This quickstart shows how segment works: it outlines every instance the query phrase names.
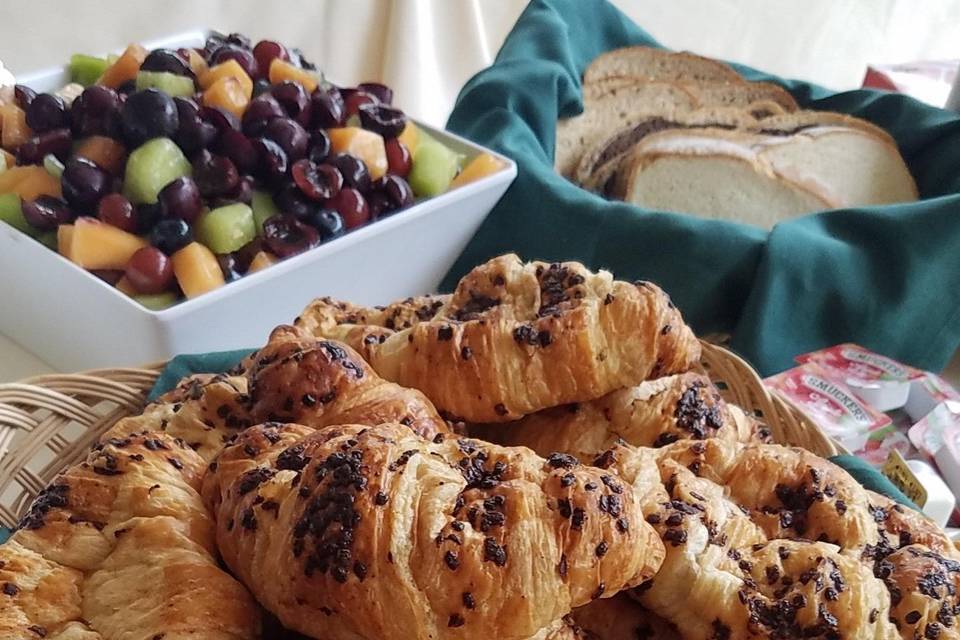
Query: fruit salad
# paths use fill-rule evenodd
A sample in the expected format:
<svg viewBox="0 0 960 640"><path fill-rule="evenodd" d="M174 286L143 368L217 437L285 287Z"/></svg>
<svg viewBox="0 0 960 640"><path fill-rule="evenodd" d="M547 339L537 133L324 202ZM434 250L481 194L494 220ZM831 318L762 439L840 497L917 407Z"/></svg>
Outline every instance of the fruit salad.
<svg viewBox="0 0 960 640"><path fill-rule="evenodd" d="M154 311L205 293L401 211L415 203L504 168L500 160L485 153L467 161L414 124L394 105L392 89L372 81L350 88L331 85L299 51L268 39L252 44L244 35L213 33L202 48L148 50L134 43L119 55L105 58L74 54L69 67L73 83L55 93L38 93L24 85L0 88L0 218Z"/></svg>

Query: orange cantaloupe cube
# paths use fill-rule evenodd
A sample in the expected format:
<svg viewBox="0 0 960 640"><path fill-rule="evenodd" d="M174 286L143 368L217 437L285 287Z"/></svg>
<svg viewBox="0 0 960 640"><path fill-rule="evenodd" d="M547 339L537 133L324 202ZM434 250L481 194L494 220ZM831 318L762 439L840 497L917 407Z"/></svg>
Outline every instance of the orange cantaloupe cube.
<svg viewBox="0 0 960 640"><path fill-rule="evenodd" d="M224 277L215 255L204 245L198 242L192 242L172 255L172 261L174 273L177 281L187 298L193 298L225 285Z"/></svg>
<svg viewBox="0 0 960 640"><path fill-rule="evenodd" d="M239 82L248 101L252 97L253 83L250 77L243 69L236 60L230 59L222 63L209 68L206 72L198 76L200 87L206 90L210 88L224 78L233 78Z"/></svg>
<svg viewBox="0 0 960 640"><path fill-rule="evenodd" d="M104 71L103 75L98 79L97 84L113 88L117 88L124 83L131 80L135 80L141 66L148 54L148 50L136 43L129 45L120 57Z"/></svg>
<svg viewBox="0 0 960 640"><path fill-rule="evenodd" d="M105 136L94 135L84 139L76 146L75 151L76 156L85 158L96 164L106 171L116 176L121 175L126 157L126 148L116 140Z"/></svg>
<svg viewBox="0 0 960 640"><path fill-rule="evenodd" d="M57 229L57 249L59 254L72 261L71 252L72 243L73 239L74 225L70 224L62 224Z"/></svg>
<svg viewBox="0 0 960 640"><path fill-rule="evenodd" d="M501 170L505 165L501 160L488 153L484 152L477 156L467 164L464 168L450 183L450 188L455 188L469 183Z"/></svg>
<svg viewBox="0 0 960 640"><path fill-rule="evenodd" d="M148 245L147 241L140 237L129 233L93 218L81 217L75 221L66 255L77 265L87 269L103 269L124 270L135 251Z"/></svg>
<svg viewBox="0 0 960 640"><path fill-rule="evenodd" d="M0 157L3 163L5 168L13 168L16 164L16 160L15 156L11 153L1 148L0 149Z"/></svg>
<svg viewBox="0 0 960 640"><path fill-rule="evenodd" d="M271 253L264 251L259 251L252 259L248 267L247 274L251 274L276 264L279 260L276 256Z"/></svg>
<svg viewBox="0 0 960 640"><path fill-rule="evenodd" d="M0 174L0 193L16 193L25 201L35 200L39 195L50 195L58 198L62 197L61 184L60 180L47 172L42 166L36 165L12 167Z"/></svg>
<svg viewBox="0 0 960 640"><path fill-rule="evenodd" d="M331 142L331 147L334 153L346 153L361 159L366 165L372 179L376 180L385 175L388 169L388 163L383 139L379 134L357 127L330 128L328 132Z"/></svg>
<svg viewBox="0 0 960 640"><path fill-rule="evenodd" d="M17 147L27 141L33 136L33 132L27 124L25 111L13 104L0 105L0 146L12 153L16 152Z"/></svg>
<svg viewBox="0 0 960 640"><path fill-rule="evenodd" d="M287 80L291 80L300 83L307 91L312 93L317 87L319 83L317 78L309 72L279 58L274 58L271 63L268 73L269 81L273 84L278 84Z"/></svg>
<svg viewBox="0 0 960 640"><path fill-rule="evenodd" d="M240 119L250 100L249 95L234 77L223 77L210 86L203 94L203 102L205 106L220 108L231 113Z"/></svg>

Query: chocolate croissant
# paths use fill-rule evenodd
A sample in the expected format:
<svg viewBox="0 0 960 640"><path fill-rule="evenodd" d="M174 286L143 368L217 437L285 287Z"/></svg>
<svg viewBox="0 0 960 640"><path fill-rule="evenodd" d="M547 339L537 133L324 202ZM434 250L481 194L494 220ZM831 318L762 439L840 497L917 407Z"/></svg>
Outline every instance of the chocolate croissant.
<svg viewBox="0 0 960 640"><path fill-rule="evenodd" d="M111 639L116 638L201 638L212 640L253 640L260 637L259 609L243 586L219 568L215 559L214 525L197 491L207 463L189 446L161 431L105 441L95 447L84 462L68 469L37 497L10 540L0 547L0 628L3 638Z"/></svg>
<svg viewBox="0 0 960 640"><path fill-rule="evenodd" d="M248 373L250 413L255 422L279 421L297 423L316 428L332 425L353 423L370 425L391 422L401 423L423 437L432 438L450 430L426 396L419 391L402 387L379 377L359 355L345 344L329 340L318 340L306 333L288 326L280 326L272 332L269 343L258 352Z"/></svg>
<svg viewBox="0 0 960 640"><path fill-rule="evenodd" d="M700 345L664 292L646 281L633 284L614 280L608 272L593 273L577 262L523 264L516 255L504 255L479 266L461 280L455 292L427 319L408 320L410 327L389 329L380 313L326 300L316 300L297 318L296 325L318 336L344 340L360 353L383 378L421 390L448 418L475 422L507 422L549 407L594 399L650 378L688 371L700 358Z"/></svg>
<svg viewBox="0 0 960 640"><path fill-rule="evenodd" d="M205 478L203 495L216 516L218 544L227 565L252 590L261 604L291 629L326 640L433 638L530 638L575 607L642 583L657 570L664 547L643 516L636 493L604 470L583 466L570 456L558 455L544 459L523 448L503 448L442 433L427 441L403 425L343 426L315 430L299 425L266 424L248 429L220 455Z"/></svg>
<svg viewBox="0 0 960 640"><path fill-rule="evenodd" d="M618 390L594 400L544 410L528 416L514 423L474 427L477 435L507 446L528 446L543 456L555 451L565 452L588 461L620 441L637 446L660 447L682 439L700 440L710 438L747 442L766 440L764 429L735 406L726 403L708 377L694 371L640 383L632 388Z"/></svg>

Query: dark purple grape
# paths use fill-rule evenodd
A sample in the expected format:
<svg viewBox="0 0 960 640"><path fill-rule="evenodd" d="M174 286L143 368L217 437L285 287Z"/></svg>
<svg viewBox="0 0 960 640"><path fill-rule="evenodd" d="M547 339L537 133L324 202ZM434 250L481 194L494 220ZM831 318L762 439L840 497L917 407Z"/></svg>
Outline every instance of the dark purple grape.
<svg viewBox="0 0 960 640"><path fill-rule="evenodd" d="M251 49L252 44L250 39L245 35L237 32L233 32L228 35L226 39L227 43L241 47L245 49Z"/></svg>
<svg viewBox="0 0 960 640"><path fill-rule="evenodd" d="M235 60L251 79L260 77L256 59L251 51L247 48L242 47L235 44L225 44L212 53L209 64L214 65L223 63L229 60Z"/></svg>
<svg viewBox="0 0 960 640"><path fill-rule="evenodd" d="M135 215L137 228L136 233L139 235L144 235L150 232L163 217L162 207L159 203L145 203L136 205L136 213Z"/></svg>
<svg viewBox="0 0 960 640"><path fill-rule="evenodd" d="M281 44L274 41L266 40L261 40L253 49L253 54L257 61L260 73L265 77L268 73L271 64L274 59L289 60L289 55L285 47Z"/></svg>
<svg viewBox="0 0 960 640"><path fill-rule="evenodd" d="M60 225L69 223L76 217L65 202L58 198L47 195L40 195L35 200L23 202L22 207L23 216L32 227L42 231L53 231Z"/></svg>
<svg viewBox="0 0 960 640"><path fill-rule="evenodd" d="M25 85L18 84L14 86L15 102L19 108L25 111L28 109L33 100L37 95L36 91Z"/></svg>
<svg viewBox="0 0 960 640"><path fill-rule="evenodd" d="M272 85L267 79L263 78L259 78L254 81L253 86L253 90L252 95L256 97L270 92Z"/></svg>
<svg viewBox="0 0 960 640"><path fill-rule="evenodd" d="M318 165L307 159L301 159L294 163L291 169L291 174L295 183L302 193L312 200L321 201L334 197L343 186L343 178L338 169L328 164Z"/></svg>
<svg viewBox="0 0 960 640"><path fill-rule="evenodd" d="M19 146L17 150L18 164L40 164L46 155L52 154L62 161L66 161L70 157L72 150L72 136L70 130L66 128L61 128L42 133L34 136Z"/></svg>
<svg viewBox="0 0 960 640"><path fill-rule="evenodd" d="M94 163L84 158L70 159L66 164L61 178L62 190L64 198L73 209L80 214L93 215L101 198L111 191L113 181L109 174Z"/></svg>
<svg viewBox="0 0 960 640"><path fill-rule="evenodd" d="M257 136L261 135L269 122L275 118L287 118L287 113L274 96L268 93L264 93L252 99L244 112L242 120L242 128L244 133L249 136Z"/></svg>
<svg viewBox="0 0 960 640"><path fill-rule="evenodd" d="M301 253L320 244L320 239L318 231L312 227L299 221L294 216L279 214L266 219L263 226L263 236L266 244L273 253L282 258Z"/></svg>
<svg viewBox="0 0 960 640"><path fill-rule="evenodd" d="M375 132L385 138L395 138L402 133L407 123L407 119L404 113L398 109L380 104L364 104L359 107L358 114L363 128Z"/></svg>
<svg viewBox="0 0 960 640"><path fill-rule="evenodd" d="M384 141L389 173L405 178L407 177L412 167L412 155L406 146L397 138L389 138Z"/></svg>
<svg viewBox="0 0 960 640"><path fill-rule="evenodd" d="M327 89L318 88L311 96L311 108L312 126L316 128L330 128L343 126L346 120L343 97L334 86Z"/></svg>
<svg viewBox="0 0 960 640"><path fill-rule="evenodd" d="M311 98L301 84L293 81L287 80L273 86L271 93L283 107L289 116L297 120L300 124L305 126L309 124L310 120L311 106Z"/></svg>
<svg viewBox="0 0 960 640"><path fill-rule="evenodd" d="M218 207L236 203L250 204L252 200L254 185L254 179L250 176L241 176L235 188L231 191L219 197L213 199L212 203L212 207Z"/></svg>
<svg viewBox="0 0 960 640"><path fill-rule="evenodd" d="M227 43L227 35L215 31L211 31L206 40L203 49L205 57L209 58L212 53L222 46Z"/></svg>
<svg viewBox="0 0 960 640"><path fill-rule="evenodd" d="M328 162L334 166L340 171L343 176L345 185L356 189L362 192L366 192L370 188L371 180L367 167L363 161L351 155L344 153L340 153L333 156Z"/></svg>
<svg viewBox="0 0 960 640"><path fill-rule="evenodd" d="M177 218L165 218L158 221L150 232L149 240L152 245L167 255L171 255L193 241L193 235L189 224L184 220Z"/></svg>
<svg viewBox="0 0 960 640"><path fill-rule="evenodd" d="M125 275L130 283L138 292L146 294L156 294L161 293L169 289L174 280L173 264L167 255L155 247L147 246L139 249L131 256L125 271Z"/></svg>
<svg viewBox="0 0 960 640"><path fill-rule="evenodd" d="M217 256L218 262L226 282L232 282L242 277L242 270L240 261L234 253L229 254L222 254Z"/></svg>
<svg viewBox="0 0 960 640"><path fill-rule="evenodd" d="M151 139L161 137L171 138L177 133L179 125L179 118L176 103L169 95L157 89L151 88L135 92L128 97L121 110L121 124L124 137L131 146L136 147Z"/></svg>
<svg viewBox="0 0 960 640"><path fill-rule="evenodd" d="M137 233L138 229L136 210L131 202L124 195L117 193L111 193L102 198L98 204L97 216L101 221L130 233Z"/></svg>
<svg viewBox="0 0 960 640"><path fill-rule="evenodd" d="M342 89L344 100L344 110L347 118L357 113L360 107L367 104L378 104L377 98L373 95L364 91L356 89Z"/></svg>
<svg viewBox="0 0 960 640"><path fill-rule="evenodd" d="M177 52L169 49L157 49L150 52L141 65L140 70L144 71L163 72L168 72L181 76L192 77L196 76L190 67L186 58L182 56Z"/></svg>
<svg viewBox="0 0 960 640"><path fill-rule="evenodd" d="M213 125L220 132L230 129L240 131L240 120L233 114L225 110L215 107L202 106L200 110L201 119Z"/></svg>
<svg viewBox="0 0 960 640"><path fill-rule="evenodd" d="M189 177L180 177L163 187L158 195L158 201L162 208L162 216L169 218L179 218L191 224L201 215L203 207L200 190L194 180Z"/></svg>
<svg viewBox="0 0 960 640"><path fill-rule="evenodd" d="M256 155L251 141L243 133L230 129L222 131L216 146L218 153L225 156L230 159L241 173L249 173L256 167Z"/></svg>
<svg viewBox="0 0 960 640"><path fill-rule="evenodd" d="M315 211L307 218L307 222L319 232L322 241L326 242L343 234L345 230L343 220L339 213L331 209L320 209Z"/></svg>
<svg viewBox="0 0 960 640"><path fill-rule="evenodd" d="M223 156L211 154L208 150L201 150L192 162L193 178L203 197L210 198L224 195L234 189L239 181L239 173L231 160Z"/></svg>
<svg viewBox="0 0 960 640"><path fill-rule="evenodd" d="M306 219L319 207L316 203L307 198L295 183L291 182L284 185L274 193L274 200L278 208L283 212L294 216L299 219Z"/></svg>
<svg viewBox="0 0 960 640"><path fill-rule="evenodd" d="M330 155L331 147L331 142L328 134L323 129L319 129L311 133L310 138L310 145L308 155L309 159L316 163L321 163L326 161Z"/></svg>
<svg viewBox="0 0 960 640"><path fill-rule="evenodd" d="M69 116L65 102L58 96L47 93L35 95L26 111L26 123L37 134L52 130L69 126Z"/></svg>
<svg viewBox="0 0 960 640"><path fill-rule="evenodd" d="M366 82L358 84L357 88L375 96L382 104L391 105L393 101L393 93L392 89L381 83Z"/></svg>
<svg viewBox="0 0 960 640"><path fill-rule="evenodd" d="M310 142L310 137L302 126L294 120L289 118L276 118L269 122L262 136L274 141L286 152L289 161L293 162L305 156Z"/></svg>
<svg viewBox="0 0 960 640"><path fill-rule="evenodd" d="M391 205L389 210L398 210L409 206L413 204L415 199L412 189L409 184L405 179L395 175L387 174L375 182L372 186L372 190L376 192L383 193L388 199Z"/></svg>
<svg viewBox="0 0 960 640"><path fill-rule="evenodd" d="M76 136L83 137L94 135L102 135L112 137L120 137L120 122L121 100L117 92L110 88L96 85L87 88L74 101L71 107L71 116L73 131Z"/></svg>
<svg viewBox="0 0 960 640"><path fill-rule="evenodd" d="M371 219L376 219L391 214L393 208L390 200L384 192L380 191L371 191L365 195L369 207Z"/></svg>
<svg viewBox="0 0 960 640"><path fill-rule="evenodd" d="M199 150L209 147L217 136L218 131L215 126L201 119L199 106L192 100L184 97L176 97L174 100L178 113L179 126L174 139L178 146L183 150L186 155L191 156Z"/></svg>
<svg viewBox="0 0 960 640"><path fill-rule="evenodd" d="M272 140L265 138L255 138L252 142L257 158L257 174L268 181L275 181L283 178L287 173L289 166L289 161L286 153L281 146Z"/></svg>
<svg viewBox="0 0 960 640"><path fill-rule="evenodd" d="M338 211L343 218L346 229L350 230L369 222L371 218L369 205L363 195L356 189L349 187L344 187L336 196L330 200L327 204Z"/></svg>

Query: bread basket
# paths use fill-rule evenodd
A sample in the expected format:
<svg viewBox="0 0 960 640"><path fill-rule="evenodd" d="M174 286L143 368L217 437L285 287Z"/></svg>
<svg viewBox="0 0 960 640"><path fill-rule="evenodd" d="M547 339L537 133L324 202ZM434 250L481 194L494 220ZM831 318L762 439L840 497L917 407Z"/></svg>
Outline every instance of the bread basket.
<svg viewBox="0 0 960 640"><path fill-rule="evenodd" d="M94 441L120 418L139 413L151 388L163 369L164 362L137 368L100 369L74 374L59 374L40 376L13 383L0 384L0 526L13 526L34 498L61 470L84 457ZM702 366L717 384L726 399L755 414L770 427L775 442L806 448L824 458L844 452L812 422L791 405L766 389L758 375L744 360L722 347L703 341Z"/></svg>

